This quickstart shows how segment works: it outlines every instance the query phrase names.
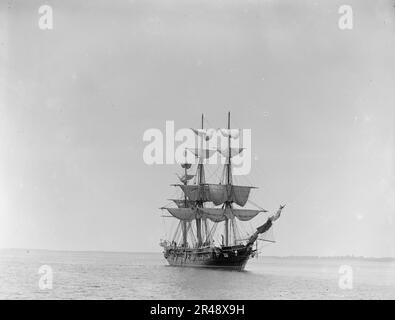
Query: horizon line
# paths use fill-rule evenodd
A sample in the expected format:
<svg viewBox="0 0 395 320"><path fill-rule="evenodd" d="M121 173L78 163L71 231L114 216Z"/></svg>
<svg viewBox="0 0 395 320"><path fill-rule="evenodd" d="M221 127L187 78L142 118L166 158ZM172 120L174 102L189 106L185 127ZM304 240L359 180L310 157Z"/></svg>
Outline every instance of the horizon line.
<svg viewBox="0 0 395 320"><path fill-rule="evenodd" d="M0 251L8 251L14 250L23 251L50 251L57 252L94 253L128 253L133 254L137 253L142 254L159 254L163 252L159 251L140 251L108 250L78 250L56 249L29 248L0 248ZM260 254L260 257L277 258L343 258L360 259L383 260L395 260L395 257L389 256L358 256L353 254L341 255L332 255L328 256L318 255L268 255Z"/></svg>

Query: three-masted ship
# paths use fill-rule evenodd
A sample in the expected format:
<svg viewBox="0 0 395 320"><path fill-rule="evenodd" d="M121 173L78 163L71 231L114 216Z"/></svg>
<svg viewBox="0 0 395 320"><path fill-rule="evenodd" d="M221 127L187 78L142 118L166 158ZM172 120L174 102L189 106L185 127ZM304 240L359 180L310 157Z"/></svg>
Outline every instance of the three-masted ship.
<svg viewBox="0 0 395 320"><path fill-rule="evenodd" d="M256 187L248 186L233 185L232 166L232 158L242 152L244 148L231 148L231 141L235 131L230 129L230 114L229 112L227 129L220 129L223 136L227 138L227 148L223 150L212 150L204 148L204 142L208 140L208 131L204 129L202 114L202 129L192 129L200 139L200 147L190 150L198 160L195 174L189 174L192 164L186 161L180 165L184 170L183 175L179 177L181 183L172 185L181 189L183 193L182 197L178 199L170 199L177 207L166 207L160 208L167 210L173 218L178 219L178 225L172 239L162 240L161 245L164 249L164 256L170 265L186 267L205 267L235 270L243 270L249 258L254 256L257 250L254 245L259 235L267 232L271 227L273 222L278 219L284 206L280 206L276 213L268 218L265 223L258 227L255 232L248 237L243 239L237 238L237 221L249 221L256 217L260 212L268 212L262 208L254 209L248 209L244 208L249 198L250 191ZM205 178L205 160L214 152L220 152L226 159L223 169L222 180L215 184L207 182ZM217 229L218 225L223 225L223 232L220 232L220 243L214 242L214 233L218 239ZM193 179L195 183L190 183Z"/></svg>

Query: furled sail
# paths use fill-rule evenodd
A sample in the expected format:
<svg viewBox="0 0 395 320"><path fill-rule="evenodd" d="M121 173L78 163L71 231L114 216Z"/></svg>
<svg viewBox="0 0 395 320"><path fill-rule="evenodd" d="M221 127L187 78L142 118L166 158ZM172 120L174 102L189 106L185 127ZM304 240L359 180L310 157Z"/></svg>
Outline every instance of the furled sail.
<svg viewBox="0 0 395 320"><path fill-rule="evenodd" d="M214 184L208 184L209 196L209 201L212 201L216 205L222 204L227 201L234 202L240 206L244 206L248 199L250 190L255 187L245 186L228 185Z"/></svg>
<svg viewBox="0 0 395 320"><path fill-rule="evenodd" d="M211 157L217 150L208 149L194 148L188 148L187 150L194 154L196 158L205 159L207 159Z"/></svg>
<svg viewBox="0 0 395 320"><path fill-rule="evenodd" d="M244 149L245 148L230 148L230 156L233 157L241 153ZM229 157L229 149L227 148L225 149L217 150L225 157Z"/></svg>
<svg viewBox="0 0 395 320"><path fill-rule="evenodd" d="M180 220L186 221L190 221L196 218L196 210L189 208L166 208L171 215Z"/></svg>
<svg viewBox="0 0 395 320"><path fill-rule="evenodd" d="M192 131L198 136L205 139L206 140L210 140L212 137L215 131L216 130L210 129L195 129L191 128Z"/></svg>
<svg viewBox="0 0 395 320"><path fill-rule="evenodd" d="M225 137L230 137L234 139L238 138L240 134L240 130L238 129L220 129L221 134Z"/></svg>
<svg viewBox="0 0 395 320"><path fill-rule="evenodd" d="M185 183L190 180L194 178L195 176L196 175L186 174L186 175L184 174L183 176L179 176L177 173L177 176L182 183Z"/></svg>
<svg viewBox="0 0 395 320"><path fill-rule="evenodd" d="M192 165L193 164L188 163L185 163L181 164L181 167L185 169L190 169Z"/></svg>

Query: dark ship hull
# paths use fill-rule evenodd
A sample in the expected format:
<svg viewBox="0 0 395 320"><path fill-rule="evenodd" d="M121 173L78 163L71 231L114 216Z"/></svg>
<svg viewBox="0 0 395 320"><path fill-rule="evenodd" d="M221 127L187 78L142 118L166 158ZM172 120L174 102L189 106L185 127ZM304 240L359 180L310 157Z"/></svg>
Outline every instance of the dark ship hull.
<svg viewBox="0 0 395 320"><path fill-rule="evenodd" d="M222 269L242 271L251 256L255 255L255 252L250 245L235 245L237 246L219 247L186 248L180 247L165 247L164 252L164 256L171 266L187 267L213 268Z"/></svg>

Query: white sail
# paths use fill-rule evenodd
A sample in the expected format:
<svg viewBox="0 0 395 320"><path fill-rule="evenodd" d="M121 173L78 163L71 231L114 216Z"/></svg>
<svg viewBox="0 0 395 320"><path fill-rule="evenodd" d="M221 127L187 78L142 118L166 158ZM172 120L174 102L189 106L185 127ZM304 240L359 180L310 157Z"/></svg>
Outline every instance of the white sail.
<svg viewBox="0 0 395 320"><path fill-rule="evenodd" d="M225 137L230 137L234 139L238 138L240 134L240 130L238 129L220 129L221 134Z"/></svg>
<svg viewBox="0 0 395 320"><path fill-rule="evenodd" d="M191 128L192 131L198 136L205 139L206 140L210 140L212 138L215 131L216 130L208 129L195 129Z"/></svg>
<svg viewBox="0 0 395 320"><path fill-rule="evenodd" d="M185 183L190 180L194 178L195 176L196 175L186 174L186 175L184 174L183 176L179 176L177 173L177 176L182 183Z"/></svg>
<svg viewBox="0 0 395 320"><path fill-rule="evenodd" d="M230 148L230 156L233 157L241 153L245 148ZM218 150L221 154L222 155L227 158L229 157L229 149L227 148L225 149Z"/></svg>
<svg viewBox="0 0 395 320"><path fill-rule="evenodd" d="M187 150L194 154L196 158L204 159L208 159L209 158L217 152L217 150L208 149L194 148L188 148Z"/></svg>

